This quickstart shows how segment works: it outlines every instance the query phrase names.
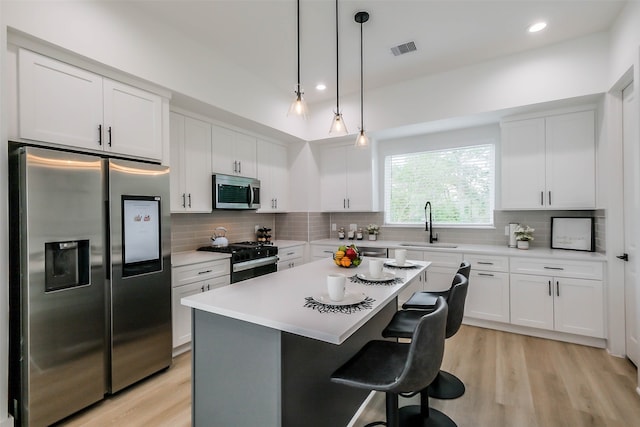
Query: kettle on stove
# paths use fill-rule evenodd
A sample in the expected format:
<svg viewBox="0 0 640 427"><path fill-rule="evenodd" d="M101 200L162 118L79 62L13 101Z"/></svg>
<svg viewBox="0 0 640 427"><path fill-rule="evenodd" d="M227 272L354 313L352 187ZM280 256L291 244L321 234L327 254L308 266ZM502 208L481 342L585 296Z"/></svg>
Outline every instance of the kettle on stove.
<svg viewBox="0 0 640 427"><path fill-rule="evenodd" d="M212 242L212 246L217 247L224 247L228 246L229 242L227 237L225 237L227 230L226 228L222 227L218 227L214 230L214 234L211 238Z"/></svg>

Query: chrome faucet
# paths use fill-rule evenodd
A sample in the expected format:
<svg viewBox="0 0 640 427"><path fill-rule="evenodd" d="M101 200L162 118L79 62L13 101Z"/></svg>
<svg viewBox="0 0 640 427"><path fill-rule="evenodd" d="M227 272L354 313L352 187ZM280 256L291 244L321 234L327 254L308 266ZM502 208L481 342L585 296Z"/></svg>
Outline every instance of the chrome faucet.
<svg viewBox="0 0 640 427"><path fill-rule="evenodd" d="M438 240L437 233L435 237L433 235L432 211L432 209L430 201L427 201L424 208L425 212L425 231L429 231L429 242L430 244ZM429 209L429 213L427 218L427 208Z"/></svg>

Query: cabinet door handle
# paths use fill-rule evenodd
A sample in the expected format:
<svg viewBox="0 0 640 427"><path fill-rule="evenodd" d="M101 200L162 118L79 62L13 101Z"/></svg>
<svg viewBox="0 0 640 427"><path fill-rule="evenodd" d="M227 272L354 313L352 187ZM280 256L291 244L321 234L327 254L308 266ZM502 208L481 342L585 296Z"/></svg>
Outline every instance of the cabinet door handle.
<svg viewBox="0 0 640 427"><path fill-rule="evenodd" d="M479 272L478 275L481 276L485 276L494 277L494 274L489 273L485 273Z"/></svg>
<svg viewBox="0 0 640 427"><path fill-rule="evenodd" d="M207 286L207 290L210 290L211 289L209 283Z"/></svg>
<svg viewBox="0 0 640 427"><path fill-rule="evenodd" d="M548 295L551 296L552 296L551 284L551 280L549 280L548 283Z"/></svg>
<svg viewBox="0 0 640 427"><path fill-rule="evenodd" d="M110 125L108 128L108 136L109 134L108 143L109 147L113 146L112 145L112 129Z"/></svg>
<svg viewBox="0 0 640 427"><path fill-rule="evenodd" d="M102 145L102 126L100 123L98 126L98 132L99 134L98 143L101 147Z"/></svg>
<svg viewBox="0 0 640 427"><path fill-rule="evenodd" d="M213 271L211 269L207 270L198 272L199 275L204 274L210 273Z"/></svg>
<svg viewBox="0 0 640 427"><path fill-rule="evenodd" d="M204 286L205 285L201 286L201 292L204 292L205 291Z"/></svg>
<svg viewBox="0 0 640 427"><path fill-rule="evenodd" d="M350 208L350 200L351 199L347 198L347 208Z"/></svg>
<svg viewBox="0 0 640 427"><path fill-rule="evenodd" d="M277 198L275 198L275 199L275 207L277 210L278 202Z"/></svg>
<svg viewBox="0 0 640 427"><path fill-rule="evenodd" d="M544 195L542 190L540 193L540 205L543 206L544 204Z"/></svg>
<svg viewBox="0 0 640 427"><path fill-rule="evenodd" d="M343 208L346 209L346 199L343 199Z"/></svg>
<svg viewBox="0 0 640 427"><path fill-rule="evenodd" d="M296 252L288 252L287 255L290 256L288 255L292 255Z"/></svg>
<svg viewBox="0 0 640 427"><path fill-rule="evenodd" d="M544 266L544 269L553 270L559 270L561 271L565 269L561 267L552 267Z"/></svg>
<svg viewBox="0 0 640 427"><path fill-rule="evenodd" d="M549 206L553 205L552 204L551 197L551 191L548 192L548 196Z"/></svg>
<svg viewBox="0 0 640 427"><path fill-rule="evenodd" d="M191 193L189 193L188 196L188 201L189 199L188 205L190 209L192 206L191 197Z"/></svg>
<svg viewBox="0 0 640 427"><path fill-rule="evenodd" d="M332 253L334 252L330 251L325 250L325 251L322 252L325 253L334 254Z"/></svg>
<svg viewBox="0 0 640 427"><path fill-rule="evenodd" d="M556 294L559 298L560 295L559 288L559 281L556 281Z"/></svg>
<svg viewBox="0 0 640 427"><path fill-rule="evenodd" d="M186 208L186 195L184 192L182 195L183 202L182 203L182 207L185 208Z"/></svg>
<svg viewBox="0 0 640 427"><path fill-rule="evenodd" d="M494 265L494 263L492 262L488 262L478 261L477 264L482 265Z"/></svg>

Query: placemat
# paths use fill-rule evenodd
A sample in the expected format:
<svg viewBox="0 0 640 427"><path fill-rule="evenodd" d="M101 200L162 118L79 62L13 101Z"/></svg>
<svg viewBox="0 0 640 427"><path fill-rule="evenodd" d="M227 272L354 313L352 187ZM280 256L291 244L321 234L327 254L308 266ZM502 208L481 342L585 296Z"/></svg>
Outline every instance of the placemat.
<svg viewBox="0 0 640 427"><path fill-rule="evenodd" d="M356 283L368 285L376 285L391 286L399 283L403 283L404 282L403 278L397 277L392 280L388 281L381 282L379 281L371 281L358 277L357 274L349 277L349 280L354 283Z"/></svg>
<svg viewBox="0 0 640 427"><path fill-rule="evenodd" d="M367 297L362 301L358 303L350 305L333 305L323 304L317 301L312 297L305 297L305 302L304 307L308 307L321 313L339 313L350 314L368 309L372 309L375 298Z"/></svg>
<svg viewBox="0 0 640 427"><path fill-rule="evenodd" d="M400 266L394 265L387 263L383 263L384 267L391 269L405 270L419 268L420 266L416 264Z"/></svg>

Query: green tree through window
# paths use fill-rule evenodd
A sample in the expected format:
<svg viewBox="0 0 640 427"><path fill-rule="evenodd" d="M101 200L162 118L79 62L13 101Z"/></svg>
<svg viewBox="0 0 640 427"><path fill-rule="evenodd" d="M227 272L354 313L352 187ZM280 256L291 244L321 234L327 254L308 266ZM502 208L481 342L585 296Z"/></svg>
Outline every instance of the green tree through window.
<svg viewBox="0 0 640 427"><path fill-rule="evenodd" d="M490 144L388 156L385 157L385 223L390 224L423 224L425 220L424 209L426 201L431 201L434 225L475 225L486 226L493 225L495 166L495 146Z"/></svg>

